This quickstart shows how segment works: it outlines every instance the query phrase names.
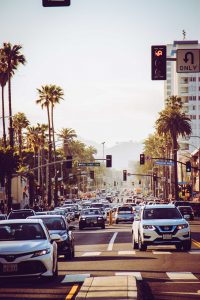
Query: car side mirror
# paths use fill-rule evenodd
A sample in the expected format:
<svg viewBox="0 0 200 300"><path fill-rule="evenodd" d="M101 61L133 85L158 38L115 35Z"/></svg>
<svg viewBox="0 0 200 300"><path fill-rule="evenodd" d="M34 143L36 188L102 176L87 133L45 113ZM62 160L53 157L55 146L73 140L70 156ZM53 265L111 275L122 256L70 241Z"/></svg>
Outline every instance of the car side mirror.
<svg viewBox="0 0 200 300"><path fill-rule="evenodd" d="M58 234L50 234L50 237L52 241L59 241L60 239L60 235Z"/></svg>

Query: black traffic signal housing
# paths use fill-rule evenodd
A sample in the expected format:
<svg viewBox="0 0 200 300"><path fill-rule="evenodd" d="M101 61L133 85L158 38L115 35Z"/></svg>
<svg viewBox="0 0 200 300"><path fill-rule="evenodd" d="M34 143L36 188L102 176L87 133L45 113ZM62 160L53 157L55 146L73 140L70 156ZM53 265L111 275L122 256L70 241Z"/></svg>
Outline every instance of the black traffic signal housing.
<svg viewBox="0 0 200 300"><path fill-rule="evenodd" d="M70 4L70 0L42 0L42 3L44 7L54 7L65 6L69 6Z"/></svg>
<svg viewBox="0 0 200 300"><path fill-rule="evenodd" d="M66 159L67 159L66 164L66 168L68 169L72 169L72 156L67 156Z"/></svg>
<svg viewBox="0 0 200 300"><path fill-rule="evenodd" d="M191 163L192 162L188 161L186 163L186 172L191 172Z"/></svg>
<svg viewBox="0 0 200 300"><path fill-rule="evenodd" d="M145 154L140 154L140 165L144 165L145 163Z"/></svg>
<svg viewBox="0 0 200 300"><path fill-rule="evenodd" d="M141 184L141 180L139 180L139 184Z"/></svg>
<svg viewBox="0 0 200 300"><path fill-rule="evenodd" d="M127 181L127 170L123 170L123 181Z"/></svg>
<svg viewBox="0 0 200 300"><path fill-rule="evenodd" d="M151 47L151 67L152 65L151 74L152 80L166 80L166 46L164 45L157 45Z"/></svg>
<svg viewBox="0 0 200 300"><path fill-rule="evenodd" d="M156 182L157 180L157 174L155 173L153 173L153 181Z"/></svg>
<svg viewBox="0 0 200 300"><path fill-rule="evenodd" d="M112 167L112 155L106 155L106 167Z"/></svg>
<svg viewBox="0 0 200 300"><path fill-rule="evenodd" d="M94 179L94 171L92 169L90 172L90 178L93 179Z"/></svg>

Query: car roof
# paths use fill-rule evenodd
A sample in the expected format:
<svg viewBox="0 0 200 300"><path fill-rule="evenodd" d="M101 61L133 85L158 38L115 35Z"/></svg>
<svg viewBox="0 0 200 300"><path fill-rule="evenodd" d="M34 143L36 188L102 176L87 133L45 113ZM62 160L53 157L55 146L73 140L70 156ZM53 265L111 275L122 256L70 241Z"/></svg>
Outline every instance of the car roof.
<svg viewBox="0 0 200 300"><path fill-rule="evenodd" d="M34 212L34 210L32 209L19 209L15 210L11 210L11 212Z"/></svg>
<svg viewBox="0 0 200 300"><path fill-rule="evenodd" d="M156 208L154 209L161 208L175 208L175 205L171 204L153 204L151 205L146 205L145 204L144 209L151 209Z"/></svg>
<svg viewBox="0 0 200 300"><path fill-rule="evenodd" d="M27 218L25 219L16 219L2 220L1 219L0 224L14 224L18 223L16 224L20 223L18 224L25 223L29 224L33 223L37 223L44 224L41 222L43 221L39 219L39 218L35 220Z"/></svg>
<svg viewBox="0 0 200 300"><path fill-rule="evenodd" d="M57 218L61 218L63 219L65 218L61 215L57 215L56 213L55 215L51 214L53 215L49 214L47 215L41 215L29 216L28 219L34 219L49 218L55 218L53 217Z"/></svg>

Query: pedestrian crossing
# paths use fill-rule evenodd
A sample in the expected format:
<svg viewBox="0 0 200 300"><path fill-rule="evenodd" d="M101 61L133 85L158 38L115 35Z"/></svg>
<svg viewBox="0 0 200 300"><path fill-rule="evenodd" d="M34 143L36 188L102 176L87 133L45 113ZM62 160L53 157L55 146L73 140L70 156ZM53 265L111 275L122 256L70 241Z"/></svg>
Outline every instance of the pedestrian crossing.
<svg viewBox="0 0 200 300"><path fill-rule="evenodd" d="M162 272L164 273L159 273L159 280L164 280L169 281L167 280L174 281L186 281L191 283L192 282L198 282L200 281L200 277L198 277L198 275L191 272ZM61 282L65 284L73 282L83 282L86 278L99 276L98 273L89 273L85 274L66 274ZM111 276L133 276L138 280L144 280L147 276L145 273L141 272L121 271L123 272L116 272L108 275ZM156 279L156 276L152 278ZM109 274L107 274L103 275L105 276ZM149 279L149 274L148 277Z"/></svg>
<svg viewBox="0 0 200 300"><path fill-rule="evenodd" d="M125 256L145 254L153 253L151 254L156 255L171 255L179 253L185 254L200 255L200 249L195 249L187 252L177 252L176 250L172 251L153 250L149 250L145 252L143 252L132 250L124 250L114 251L113 250L112 255ZM87 257L93 257L108 254L108 252L110 256L110 251L90 251L86 252L80 252L78 256Z"/></svg>

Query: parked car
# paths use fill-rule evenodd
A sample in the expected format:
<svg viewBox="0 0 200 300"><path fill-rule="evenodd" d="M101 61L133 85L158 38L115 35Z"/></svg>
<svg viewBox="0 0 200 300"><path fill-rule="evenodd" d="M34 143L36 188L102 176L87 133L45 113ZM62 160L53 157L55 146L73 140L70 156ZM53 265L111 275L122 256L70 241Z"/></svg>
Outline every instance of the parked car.
<svg viewBox="0 0 200 300"><path fill-rule="evenodd" d="M86 209L82 210L82 211L79 218L79 229L81 230L86 227L100 227L103 229L105 229L105 221L103 216L100 210L99 210L95 208L88 208L90 209Z"/></svg>
<svg viewBox="0 0 200 300"><path fill-rule="evenodd" d="M38 218L42 220L47 228L49 232L50 235L55 234L59 235L59 239L56 240L58 248L58 255L64 255L65 259L73 259L75 255L74 236L72 230L75 227L71 226L68 226L68 224L64 216L60 215L43 215L39 216L33 216L28 218L30 219L34 219Z"/></svg>
<svg viewBox="0 0 200 300"><path fill-rule="evenodd" d="M0 222L0 277L26 277L28 276L37 277L41 276L47 278L54 278L58 275L57 260L57 245L55 241L59 236L54 234L50 237L47 229L41 220L19 219L17 220L6 220Z"/></svg>
<svg viewBox="0 0 200 300"><path fill-rule="evenodd" d="M25 219L30 216L34 216L35 215L35 211L31 209L20 209L16 210L12 210L8 215L8 219Z"/></svg>
<svg viewBox="0 0 200 300"><path fill-rule="evenodd" d="M182 250L187 251L191 249L191 233L189 224L183 217L177 207L171 204L163 205L146 205L141 209L140 214L136 216L132 226L132 234L133 248L135 249L139 248L140 251L146 251L148 245L175 245L178 250Z"/></svg>
<svg viewBox="0 0 200 300"><path fill-rule="evenodd" d="M120 222L131 222L131 224L134 220L134 212L132 206L120 206L122 207L118 207L116 212L115 215L115 223L118 224Z"/></svg>
<svg viewBox="0 0 200 300"><path fill-rule="evenodd" d="M191 206L177 206L177 207L181 213L182 215L185 219L194 220L194 212Z"/></svg>

